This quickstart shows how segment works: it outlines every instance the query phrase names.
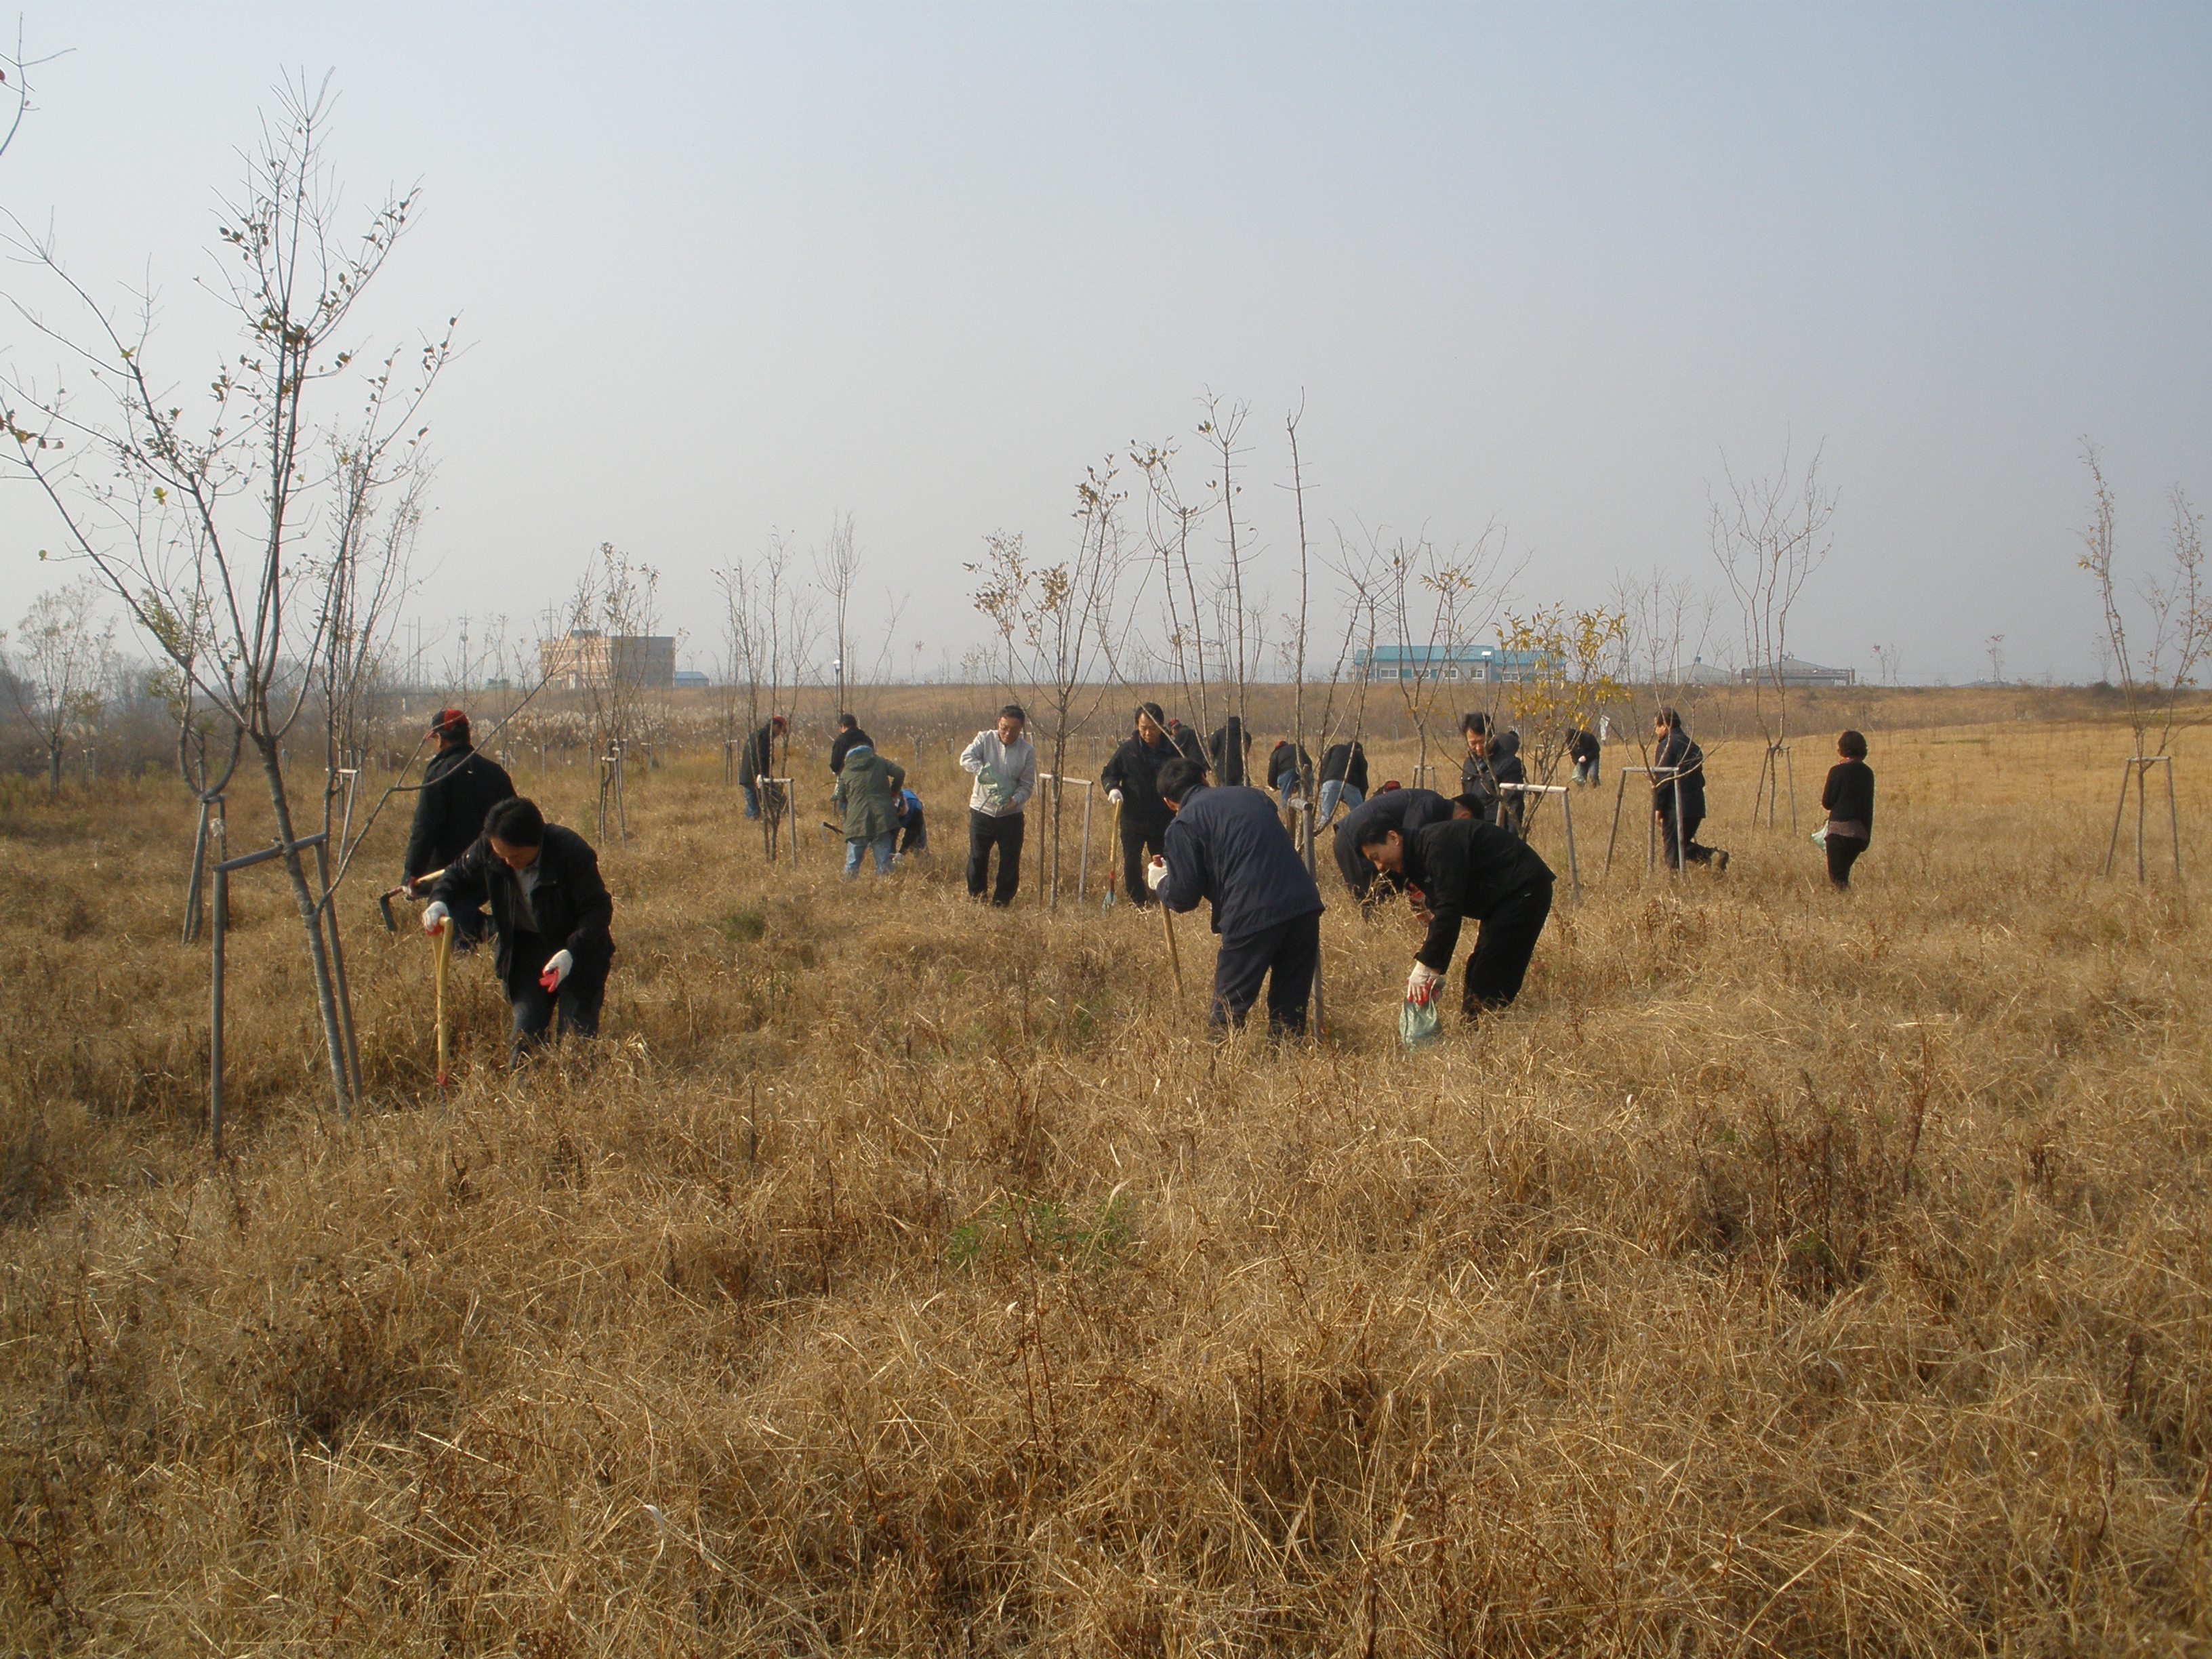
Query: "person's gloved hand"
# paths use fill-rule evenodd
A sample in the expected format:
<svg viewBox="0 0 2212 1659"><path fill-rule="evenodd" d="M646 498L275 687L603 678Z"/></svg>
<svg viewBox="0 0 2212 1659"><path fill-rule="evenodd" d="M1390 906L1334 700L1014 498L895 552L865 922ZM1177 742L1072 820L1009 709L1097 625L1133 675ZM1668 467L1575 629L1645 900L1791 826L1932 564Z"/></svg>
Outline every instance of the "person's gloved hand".
<svg viewBox="0 0 2212 1659"><path fill-rule="evenodd" d="M1432 998L1435 986L1440 982L1444 975L1417 959L1408 978L1406 993L1407 1000L1417 1005L1425 1006Z"/></svg>
<svg viewBox="0 0 2212 1659"><path fill-rule="evenodd" d="M434 936L445 929L451 913L444 902L433 901L423 911L422 920L422 929L428 934Z"/></svg>
<svg viewBox="0 0 2212 1659"><path fill-rule="evenodd" d="M1123 800L1122 793L1117 788L1109 790L1107 798L1110 805L1116 806L1121 805Z"/></svg>
<svg viewBox="0 0 2212 1659"><path fill-rule="evenodd" d="M1150 861L1146 868L1146 879L1149 890L1156 892L1163 885L1168 876L1168 866L1164 856L1155 855Z"/></svg>
<svg viewBox="0 0 2212 1659"><path fill-rule="evenodd" d="M550 958L539 977L540 986L549 993L555 991L573 969L574 959L570 951L563 949Z"/></svg>

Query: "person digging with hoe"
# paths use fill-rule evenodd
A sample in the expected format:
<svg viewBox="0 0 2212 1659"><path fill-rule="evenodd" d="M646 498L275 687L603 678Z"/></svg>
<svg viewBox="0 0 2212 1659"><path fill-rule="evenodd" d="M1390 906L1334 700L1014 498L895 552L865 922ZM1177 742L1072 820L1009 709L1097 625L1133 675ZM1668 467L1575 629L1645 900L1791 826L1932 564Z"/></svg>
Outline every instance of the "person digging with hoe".
<svg viewBox="0 0 2212 1659"><path fill-rule="evenodd" d="M434 935L447 926L457 907L489 902L495 939L495 968L514 1013L509 1064L518 1067L544 1041L557 1014L560 1033L595 1037L614 946L609 931L612 907L592 848L574 830L546 823L534 802L517 796L492 807L482 836L438 877L422 921L425 933Z"/></svg>
<svg viewBox="0 0 2212 1659"><path fill-rule="evenodd" d="M1429 931L1407 982L1407 1000L1425 1006L1445 976L1465 917L1477 918L1481 928L1465 969L1462 1010L1471 1023L1485 1010L1501 1010L1515 1001L1552 904L1554 874L1540 857L1512 831L1469 816L1430 824L1409 835L1382 820L1370 820L1359 831L1360 851L1383 875L1401 878L1425 906Z"/></svg>
<svg viewBox="0 0 2212 1659"><path fill-rule="evenodd" d="M438 711L428 729L440 743L437 753L426 766L403 862L403 887L411 895L422 881L461 857L481 833L488 813L495 805L516 795L510 775L498 764L472 749L470 722L463 710L450 708ZM462 951L472 949L483 935L487 919L474 904L454 914L453 944Z"/></svg>
<svg viewBox="0 0 2212 1659"><path fill-rule="evenodd" d="M1241 1026L1267 981L1269 1036L1302 1035L1319 951L1319 921L1324 907L1316 886L1264 792L1206 786L1203 767L1185 758L1161 766L1157 787L1173 816L1164 835L1164 856L1153 858L1146 871L1148 885L1170 912L1188 912L1203 900L1211 901L1212 930L1221 936L1209 1017L1212 1027Z"/></svg>

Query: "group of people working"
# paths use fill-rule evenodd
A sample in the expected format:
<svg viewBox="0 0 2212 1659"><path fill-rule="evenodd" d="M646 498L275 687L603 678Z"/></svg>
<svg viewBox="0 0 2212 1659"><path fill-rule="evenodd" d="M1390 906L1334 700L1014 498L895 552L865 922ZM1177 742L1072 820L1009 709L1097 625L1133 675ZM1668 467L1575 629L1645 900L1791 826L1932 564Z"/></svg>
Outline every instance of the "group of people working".
<svg viewBox="0 0 2212 1659"><path fill-rule="evenodd" d="M1270 1033L1303 1033L1318 959L1322 894L1285 824L1314 769L1305 751L1286 740L1270 752L1265 790L1243 786L1252 740L1234 716L1206 742L1147 701L1100 774L1119 827L1127 898L1185 913L1206 902L1220 939L1209 1018L1217 1027L1243 1024L1265 988ZM426 769L404 861L404 885L428 891L424 930L451 929L464 949L495 935L495 969L513 1010L512 1056L517 1063L553 1029L594 1036L612 957L611 903L592 848L574 831L548 823L497 763L473 749L465 714L445 708L429 728L440 748ZM1402 892L1427 927L1406 984L1409 1002L1434 1000L1468 919L1480 925L1463 969L1462 1010L1470 1020L1515 1000L1552 907L1554 873L1526 840L1517 737L1475 712L1461 721L1468 750L1455 798L1389 780L1369 797L1366 755L1356 738L1328 748L1318 772L1317 829L1350 808L1334 833L1334 857L1349 893L1364 908ZM1018 892L1025 808L1037 782L1036 756L1020 705L1008 703L959 755L971 777L968 891L1004 908ZM922 804L849 713L842 716L830 755L851 878L866 854L883 874L900 854L927 848ZM1727 867L1729 854L1695 841L1705 815L1704 754L1671 708L1655 715L1651 806L1670 866ZM1829 879L1841 890L1871 837L1875 786L1863 734L1844 731L1822 795ZM748 817L757 817L783 717L775 716L748 738L740 769ZM1577 730L1565 745L1579 785L1596 783L1600 737Z"/></svg>

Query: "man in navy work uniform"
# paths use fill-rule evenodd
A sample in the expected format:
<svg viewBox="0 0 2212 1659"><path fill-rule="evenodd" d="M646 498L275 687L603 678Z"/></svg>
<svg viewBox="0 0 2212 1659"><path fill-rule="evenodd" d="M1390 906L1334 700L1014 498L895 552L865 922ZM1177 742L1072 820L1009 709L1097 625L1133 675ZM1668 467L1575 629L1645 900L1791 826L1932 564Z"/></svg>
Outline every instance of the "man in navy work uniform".
<svg viewBox="0 0 2212 1659"><path fill-rule="evenodd" d="M1208 787L1200 764L1181 758L1160 767L1158 790L1175 816L1164 836L1164 856L1151 861L1147 882L1170 911L1188 912L1203 900L1211 901L1212 930L1221 936L1209 1019L1214 1026L1243 1025L1266 979L1270 1036L1302 1034L1319 951L1319 920L1325 906L1267 795L1254 788Z"/></svg>

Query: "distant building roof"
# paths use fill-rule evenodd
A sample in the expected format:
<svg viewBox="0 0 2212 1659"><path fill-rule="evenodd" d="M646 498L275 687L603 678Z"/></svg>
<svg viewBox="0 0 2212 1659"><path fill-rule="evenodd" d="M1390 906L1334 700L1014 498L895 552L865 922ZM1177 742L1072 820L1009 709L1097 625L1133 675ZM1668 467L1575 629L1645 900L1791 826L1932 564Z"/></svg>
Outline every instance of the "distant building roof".
<svg viewBox="0 0 2212 1659"><path fill-rule="evenodd" d="M1742 683L1778 684L1784 686L1825 685L1848 685L1856 684L1856 670L1828 667L1786 655L1770 665L1740 670L1737 678Z"/></svg>

